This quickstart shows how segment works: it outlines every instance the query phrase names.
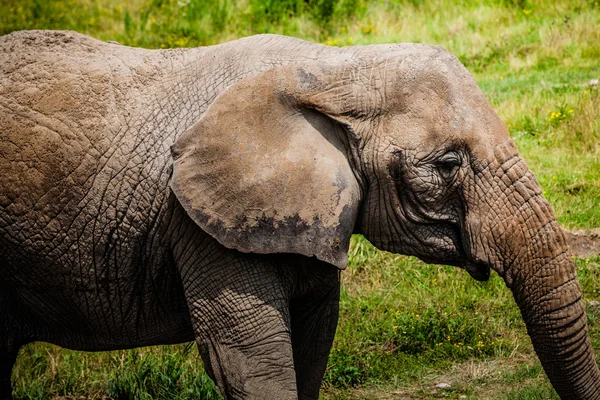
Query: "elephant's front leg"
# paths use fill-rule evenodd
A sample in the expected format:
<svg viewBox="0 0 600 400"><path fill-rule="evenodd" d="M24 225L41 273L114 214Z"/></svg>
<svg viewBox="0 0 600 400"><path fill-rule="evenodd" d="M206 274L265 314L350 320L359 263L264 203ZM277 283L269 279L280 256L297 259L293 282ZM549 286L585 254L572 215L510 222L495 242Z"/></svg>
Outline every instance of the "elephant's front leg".
<svg viewBox="0 0 600 400"><path fill-rule="evenodd" d="M296 399L296 378L294 368L290 329L289 300L292 286L281 265L277 265L275 257L252 255L224 249L215 244L211 252L186 263L181 270L183 283L200 352L208 372L218 385L225 399Z"/></svg>

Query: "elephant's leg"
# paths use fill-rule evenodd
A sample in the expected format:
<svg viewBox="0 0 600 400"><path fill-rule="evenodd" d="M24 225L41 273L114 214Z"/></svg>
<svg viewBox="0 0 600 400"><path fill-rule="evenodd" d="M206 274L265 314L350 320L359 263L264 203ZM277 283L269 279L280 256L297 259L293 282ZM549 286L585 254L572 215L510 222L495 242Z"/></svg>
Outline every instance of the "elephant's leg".
<svg viewBox="0 0 600 400"><path fill-rule="evenodd" d="M12 399L11 374L18 352L22 344L26 343L21 336L17 332L21 331L22 326L16 319L17 316L23 316L19 313L15 313L15 302L16 294L6 285L0 281L0 400ZM4 261L0 259L0 265L3 265Z"/></svg>
<svg viewBox="0 0 600 400"><path fill-rule="evenodd" d="M11 376L12 369L17 357L18 352L18 348L10 348L5 344L0 346L0 400L8 400L12 399Z"/></svg>
<svg viewBox="0 0 600 400"><path fill-rule="evenodd" d="M299 399L318 399L320 387L333 341L337 325L339 310L339 296L340 292L339 271L331 266L324 270L321 264L321 271L315 272L313 278L319 279L318 285L305 294L292 300L290 304L290 309L292 325L292 341Z"/></svg>
<svg viewBox="0 0 600 400"><path fill-rule="evenodd" d="M216 381L225 399L297 399L290 330L289 303L291 284L284 271L286 267L277 264L275 257L252 255L224 249L219 245L203 252L199 257L192 256L180 269L197 342L208 373Z"/></svg>

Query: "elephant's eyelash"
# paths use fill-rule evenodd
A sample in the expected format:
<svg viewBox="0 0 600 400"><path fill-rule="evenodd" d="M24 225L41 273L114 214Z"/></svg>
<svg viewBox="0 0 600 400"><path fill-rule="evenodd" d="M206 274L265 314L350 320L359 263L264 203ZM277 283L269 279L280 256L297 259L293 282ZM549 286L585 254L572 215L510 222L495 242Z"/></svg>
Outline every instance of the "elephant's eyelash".
<svg viewBox="0 0 600 400"><path fill-rule="evenodd" d="M451 170L461 166L462 164L461 159L458 157L450 157L452 158L447 158L440 160L439 160L435 163L438 168L447 170Z"/></svg>
<svg viewBox="0 0 600 400"><path fill-rule="evenodd" d="M449 180L453 178L459 169L462 165L462 158L459 153L454 151L450 151L434 162L438 172L444 179Z"/></svg>

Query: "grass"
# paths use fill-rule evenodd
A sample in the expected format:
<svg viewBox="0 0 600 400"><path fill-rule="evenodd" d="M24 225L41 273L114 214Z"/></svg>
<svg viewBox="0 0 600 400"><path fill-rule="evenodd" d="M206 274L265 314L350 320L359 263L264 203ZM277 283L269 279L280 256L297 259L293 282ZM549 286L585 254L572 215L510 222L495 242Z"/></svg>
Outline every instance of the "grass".
<svg viewBox="0 0 600 400"><path fill-rule="evenodd" d="M505 123L564 226L570 229L600 228L600 91L589 82L600 77L600 7L597 1L503 0L460 0L455 2L412 0L397 1L339 0L249 0L235 1L185 0L50 0L0 0L0 34L19 29L74 29L104 40L115 40L127 45L157 48L210 45L257 33L282 33L334 46L406 41L439 44L458 56L471 72ZM326 399L382 399L443 397L461 399L541 399L556 398L534 354L512 296L496 274L487 283L479 283L457 268L427 265L415 259L378 251L358 235L353 239L348 270L343 275L340 322L326 375L322 397ZM105 353L72 352L38 342L22 349L14 375L17 399L50 399L54 396L127 399L211 399L217 396L214 386L203 373L195 346L185 345L157 347ZM585 301L600 300L600 258L576 259ZM593 347L600 348L600 307L587 307ZM440 381L452 385L447 390L434 387Z"/></svg>
<svg viewBox="0 0 600 400"><path fill-rule="evenodd" d="M55 396L84 395L90 399L99 399L107 396L114 399L174 399L181 400L202 399L211 400L220 398L214 384L203 371L196 348L193 344L159 347L151 347L127 351L96 353L88 353L65 350L56 346L40 343L34 343L23 348L19 355L14 394L17 399L50 399Z"/></svg>

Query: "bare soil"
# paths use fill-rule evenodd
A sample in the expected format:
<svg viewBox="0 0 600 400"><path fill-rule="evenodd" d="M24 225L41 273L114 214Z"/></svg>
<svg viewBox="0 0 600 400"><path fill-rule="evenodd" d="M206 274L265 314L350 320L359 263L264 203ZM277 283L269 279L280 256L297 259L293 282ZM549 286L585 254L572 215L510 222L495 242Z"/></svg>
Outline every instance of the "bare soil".
<svg viewBox="0 0 600 400"><path fill-rule="evenodd" d="M600 255L600 228L595 228L597 229L581 230L571 232L565 231L567 242L573 255L582 258L588 258L595 255Z"/></svg>

